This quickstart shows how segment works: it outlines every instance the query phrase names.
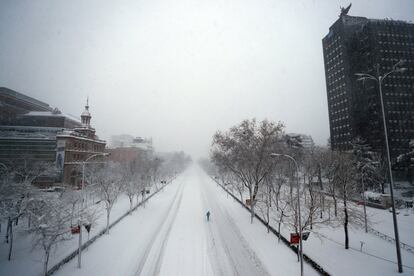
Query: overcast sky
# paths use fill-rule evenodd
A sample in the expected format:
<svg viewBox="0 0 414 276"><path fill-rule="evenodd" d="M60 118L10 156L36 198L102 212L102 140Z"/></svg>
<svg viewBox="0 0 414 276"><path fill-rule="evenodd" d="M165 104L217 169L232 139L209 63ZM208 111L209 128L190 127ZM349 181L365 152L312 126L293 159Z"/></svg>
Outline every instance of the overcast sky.
<svg viewBox="0 0 414 276"><path fill-rule="evenodd" d="M329 135L328 115L321 40L327 33L330 25L339 17L339 6L346 6L350 1L318 0L189 0L74 1L0 0L0 85L27 94L73 115L80 115L88 95L90 100L92 123L100 137L107 140L114 134L130 134L135 136L152 137L157 151L183 150L197 157L207 154L215 130L225 130L247 118L267 119L285 122L287 132L311 134L317 144L325 145ZM414 21L414 0L354 0L349 14L374 18L389 18Z"/></svg>

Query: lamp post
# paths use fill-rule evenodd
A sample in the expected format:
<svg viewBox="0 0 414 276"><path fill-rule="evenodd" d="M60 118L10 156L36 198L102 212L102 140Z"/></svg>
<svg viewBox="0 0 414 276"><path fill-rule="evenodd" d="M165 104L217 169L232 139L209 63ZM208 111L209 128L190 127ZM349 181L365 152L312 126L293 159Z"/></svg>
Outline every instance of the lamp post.
<svg viewBox="0 0 414 276"><path fill-rule="evenodd" d="M303 255L302 234L301 218L300 201L300 196L299 175L299 168L297 162L292 156L285 154L271 153L271 157L284 157L289 159L292 160L295 165L296 169L297 189L297 197L298 213L298 217L299 237L299 248L300 268L301 274L299 275L303 276Z"/></svg>
<svg viewBox="0 0 414 276"><path fill-rule="evenodd" d="M84 200L83 191L85 179L85 166L88 161L95 157L100 156L107 156L110 154L108 153L98 153L90 156L85 160L82 163L82 179L81 188L82 198L81 205L81 209L79 213L79 217L78 221L79 231L78 251L78 268L81 268L81 263L82 243L82 224L81 213L83 209Z"/></svg>
<svg viewBox="0 0 414 276"><path fill-rule="evenodd" d="M389 179L390 181L390 194L391 198L393 222L394 226L394 231L396 244L396 248L398 267L398 272L403 273L400 245L398 227L396 215L395 205L393 191L393 179L391 163L390 152L389 147L387 125L385 115L385 111L383 99L382 86L383 80L393 73L403 73L407 69L399 67L403 64L403 61L399 61L394 65L392 70L380 76L379 68L379 64L377 65L376 72L376 76L370 74L364 73L357 73L358 81L373 80L378 82L380 98L381 107L383 123L384 131L385 143L387 158Z"/></svg>

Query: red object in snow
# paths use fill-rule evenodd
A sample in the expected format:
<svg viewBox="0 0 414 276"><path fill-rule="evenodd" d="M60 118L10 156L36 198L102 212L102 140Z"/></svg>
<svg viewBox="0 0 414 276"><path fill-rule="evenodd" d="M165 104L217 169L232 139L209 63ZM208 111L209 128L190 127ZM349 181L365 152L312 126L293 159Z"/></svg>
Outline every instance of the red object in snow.
<svg viewBox="0 0 414 276"><path fill-rule="evenodd" d="M80 226L78 225L76 226L71 227L71 233L74 234L79 234L80 232Z"/></svg>
<svg viewBox="0 0 414 276"><path fill-rule="evenodd" d="M295 245L299 244L300 238L299 234L297 233L291 233L290 236L290 243L291 245Z"/></svg>

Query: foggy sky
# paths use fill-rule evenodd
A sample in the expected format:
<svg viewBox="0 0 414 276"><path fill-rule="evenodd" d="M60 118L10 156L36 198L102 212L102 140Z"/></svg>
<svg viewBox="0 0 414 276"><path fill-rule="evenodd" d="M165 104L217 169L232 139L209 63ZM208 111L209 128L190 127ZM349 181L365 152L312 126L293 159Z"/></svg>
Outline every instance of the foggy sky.
<svg viewBox="0 0 414 276"><path fill-rule="evenodd" d="M93 124L100 138L108 140L113 134L127 134L153 138L156 151L183 150L197 157L208 154L212 136L217 129L225 130L247 118L266 119L285 122L287 132L311 134L317 144L325 145L329 135L328 115L321 40L327 33L330 25L339 17L339 6L346 6L350 1L316 0L202 0L60 1L11 1L0 0L0 85L21 92L50 104L66 113L80 116L88 95ZM349 14L374 18L389 18L414 21L414 0L354 0Z"/></svg>

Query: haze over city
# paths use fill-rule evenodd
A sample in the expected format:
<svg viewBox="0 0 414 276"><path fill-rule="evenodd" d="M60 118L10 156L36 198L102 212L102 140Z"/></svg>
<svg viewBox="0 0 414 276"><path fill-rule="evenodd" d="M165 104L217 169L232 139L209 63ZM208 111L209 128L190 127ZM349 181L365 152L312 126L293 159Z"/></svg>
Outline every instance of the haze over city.
<svg viewBox="0 0 414 276"><path fill-rule="evenodd" d="M92 115L92 123L100 137L109 141L111 135L126 134L153 138L155 148L159 151L183 150L196 157L208 155L212 136L218 129L225 130L247 118L279 120L285 123L287 132L310 134L317 144L325 145L329 135L328 114L321 39L327 34L329 26L338 18L341 6L347 6L350 1L287 1L249 1L221 0L207 1L122 1L115 4L111 1L0 1L0 85L26 94L79 117L88 96ZM414 4L413 0L379 1L355 0L349 14L377 18L391 18L410 21L414 19Z"/></svg>

